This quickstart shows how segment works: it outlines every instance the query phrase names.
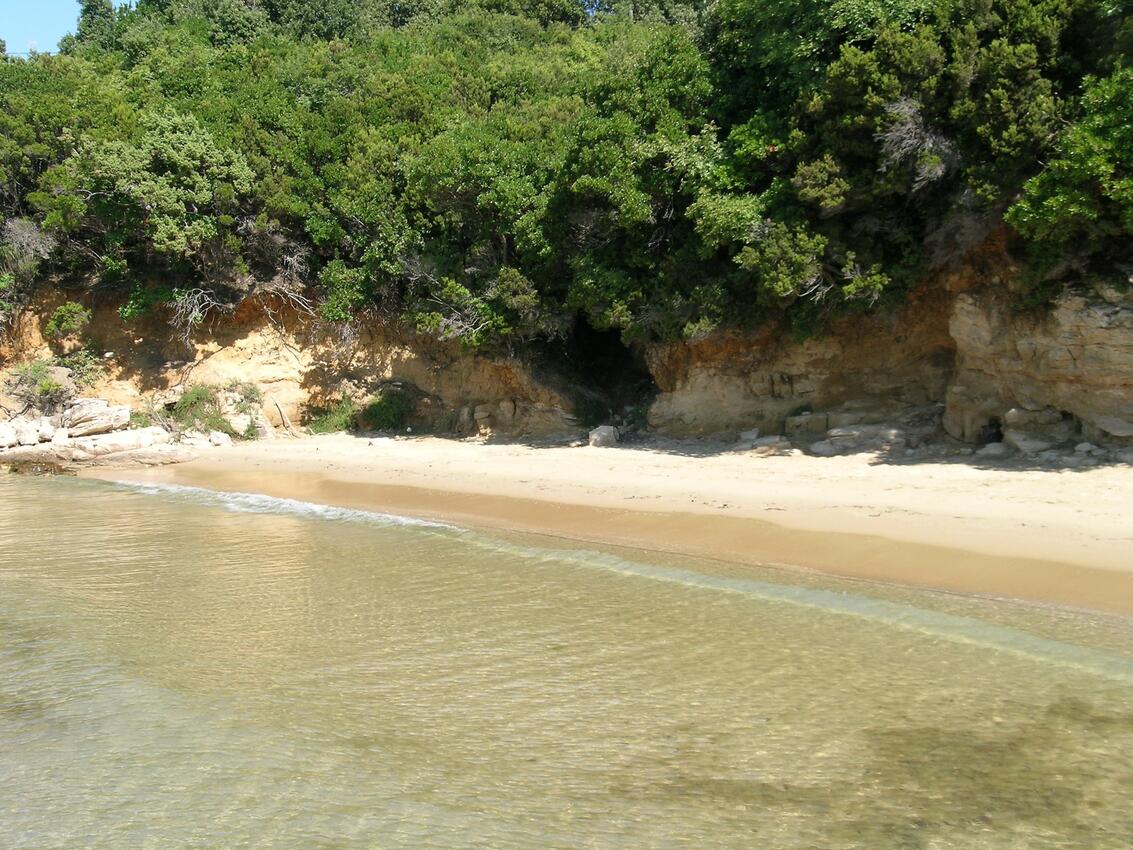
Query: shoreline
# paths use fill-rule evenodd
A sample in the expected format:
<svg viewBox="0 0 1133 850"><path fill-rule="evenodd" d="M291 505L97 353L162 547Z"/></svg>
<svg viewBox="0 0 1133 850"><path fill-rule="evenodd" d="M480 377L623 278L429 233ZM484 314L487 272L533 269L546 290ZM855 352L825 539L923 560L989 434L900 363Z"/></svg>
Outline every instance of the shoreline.
<svg viewBox="0 0 1133 850"><path fill-rule="evenodd" d="M878 464L867 455L836 458L761 457L723 450L701 454L652 445L601 449L488 444L432 438L395 439L336 436L245 444L219 450L187 463L143 470L106 467L83 471L83 476L119 481L180 484L227 492L243 492L450 522L474 528L541 534L584 543L705 557L735 565L786 567L857 579L1133 615L1133 469L1114 467L1067 474L1040 470L989 468L958 464Z"/></svg>

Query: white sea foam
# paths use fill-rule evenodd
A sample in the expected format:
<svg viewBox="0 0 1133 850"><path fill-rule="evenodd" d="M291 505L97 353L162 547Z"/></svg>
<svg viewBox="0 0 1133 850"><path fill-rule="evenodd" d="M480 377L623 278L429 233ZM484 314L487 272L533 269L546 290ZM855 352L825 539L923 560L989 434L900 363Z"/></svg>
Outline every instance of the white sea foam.
<svg viewBox="0 0 1133 850"><path fill-rule="evenodd" d="M218 507L235 512L246 513L293 515L329 520L363 522L385 526L407 526L458 531L457 527L449 524L393 514L338 507L316 503L252 493L219 491L184 485L156 483L117 482L120 486L140 493L178 498L205 506Z"/></svg>

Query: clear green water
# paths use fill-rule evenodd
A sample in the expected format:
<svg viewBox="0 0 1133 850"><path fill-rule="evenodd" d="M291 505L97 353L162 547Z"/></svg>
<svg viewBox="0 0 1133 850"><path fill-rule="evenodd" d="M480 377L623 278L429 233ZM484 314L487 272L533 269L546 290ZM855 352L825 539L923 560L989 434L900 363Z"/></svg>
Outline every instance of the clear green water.
<svg viewBox="0 0 1133 850"><path fill-rule="evenodd" d="M509 539L259 498L219 497L196 491L143 491L82 480L0 477L0 848L49 848L863 848L1128 848L1133 846L1133 625L1128 620L775 573L736 576L723 565L623 553L592 553L537 539Z"/></svg>

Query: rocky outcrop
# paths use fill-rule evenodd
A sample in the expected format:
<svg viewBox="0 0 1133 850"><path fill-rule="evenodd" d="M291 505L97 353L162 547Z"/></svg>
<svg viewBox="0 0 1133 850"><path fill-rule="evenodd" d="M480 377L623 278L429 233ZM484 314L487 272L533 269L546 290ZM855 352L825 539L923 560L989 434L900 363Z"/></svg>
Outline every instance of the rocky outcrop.
<svg viewBox="0 0 1133 850"><path fill-rule="evenodd" d="M955 300L948 327L957 347L956 372L947 390L944 426L950 435L965 441L982 441L1002 428L1004 441L1023 451L1036 451L1083 436L1092 442L1133 445L1133 292L1104 288L1095 293L1064 295L1040 315L1022 315L991 295L961 294Z"/></svg>
<svg viewBox="0 0 1133 850"><path fill-rule="evenodd" d="M741 430L756 425L766 433L818 438L830 428L869 422L888 422L912 406L942 400L952 368L954 346L947 329L948 294L941 290L925 290L913 294L901 310L840 320L825 334L803 341L793 341L780 326L768 327L760 333L721 335L700 342L655 346L647 352L647 364L661 392L648 412L649 425L661 432L678 436ZM843 421L829 421L824 414L809 422L794 417L848 405Z"/></svg>
<svg viewBox="0 0 1133 850"><path fill-rule="evenodd" d="M146 428L78 438L70 438L0 451L0 466L60 468L64 469L106 463L133 463L151 465L179 462L192 458L193 454L187 448L173 444L171 435L160 427Z"/></svg>
<svg viewBox="0 0 1133 850"><path fill-rule="evenodd" d="M106 399L91 398L77 400L65 409L61 417L61 427L66 428L69 436L78 437L102 434L125 428L129 424L131 409L126 405L111 405Z"/></svg>

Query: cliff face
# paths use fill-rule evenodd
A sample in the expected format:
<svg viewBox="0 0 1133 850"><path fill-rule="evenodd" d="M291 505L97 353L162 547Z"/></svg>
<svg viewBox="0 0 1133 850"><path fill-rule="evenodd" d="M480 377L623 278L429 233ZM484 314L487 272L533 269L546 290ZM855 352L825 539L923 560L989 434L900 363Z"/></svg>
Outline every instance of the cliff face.
<svg viewBox="0 0 1133 850"><path fill-rule="evenodd" d="M954 437L973 442L988 425L1015 426L1052 432L1079 427L1085 440L1109 443L1133 443L1133 290L1101 286L1095 293L1066 295L1040 316L1019 315L992 296L963 293L957 296L949 319L949 331L957 347L956 368L948 387L944 427Z"/></svg>
<svg viewBox="0 0 1133 850"><path fill-rule="evenodd" d="M813 430L816 434L852 410L856 422L883 422L899 417L905 409L937 402L946 433L965 442L982 442L1011 427L1058 441L1075 437L1119 446L1133 442L1133 288L1113 286L1060 297L1050 309L1034 314L1021 314L986 287L951 294L945 286L913 297L902 309L891 314L842 320L824 337L797 344L771 333L653 349L649 362L661 391L649 414L650 423L659 430L683 434L737 430L756 425L769 434L793 428L792 415L808 410L825 414Z"/></svg>
<svg viewBox="0 0 1133 850"><path fill-rule="evenodd" d="M799 342L770 327L756 333L721 335L701 342L651 346L644 355L659 392L648 409L648 423L659 433L680 436L758 429L807 441L822 440L829 428L893 422L927 433L934 427L963 442L987 442L1008 431L1009 440L1055 443L1080 440L1117 446L1133 445L1133 288L1124 283L1063 297L1041 314L1022 314L1005 302L1002 283L985 267L969 266L960 274L919 290L899 310L841 319L823 336ZM439 343L394 336L375 325L358 327L352 334L326 330L269 305L248 305L200 334L192 349L170 339L169 328L155 320L151 326L125 326L111 307L98 308L85 336L106 356L108 378L89 394L138 408L174 397L178 388L197 383L223 385L235 381L255 383L265 396L264 415L274 424L301 423L311 411L347 396L359 404L395 383L410 391L417 404L410 424L461 434L546 437L579 434L574 405L588 390L517 359L484 356ZM40 329L55 305L42 302L24 315L0 352L0 360L20 361L52 352Z"/></svg>
<svg viewBox="0 0 1133 850"><path fill-rule="evenodd" d="M176 398L178 389L193 384L225 385L232 381L255 384L264 396L264 415L277 427L288 421L298 425L312 412L345 396L360 404L393 384L409 390L416 403L410 423L465 434L494 432L504 435L554 436L577 433L571 388L551 377L539 377L531 366L513 358L491 358L469 354L455 346L395 337L376 325L362 325L350 331L322 328L285 310L250 303L197 334L192 348L170 338L170 328L156 319L148 323L125 325L112 307L98 307L83 336L98 352L105 352L106 379L87 393L121 404L143 407L146 399L160 402ZM59 349L42 335L44 321L56 304L37 303L22 316L0 352L0 364L47 356Z"/></svg>
<svg viewBox="0 0 1133 850"><path fill-rule="evenodd" d="M673 434L703 434L758 426L763 432L780 433L787 417L806 411L823 411L850 405L860 410L865 418L883 421L904 408L942 400L953 368L955 347L947 328L948 294L940 290L916 292L899 311L843 319L822 336L797 343L771 327L755 335L738 335L696 343L659 346L649 351L648 362L661 393L648 411L650 426Z"/></svg>

